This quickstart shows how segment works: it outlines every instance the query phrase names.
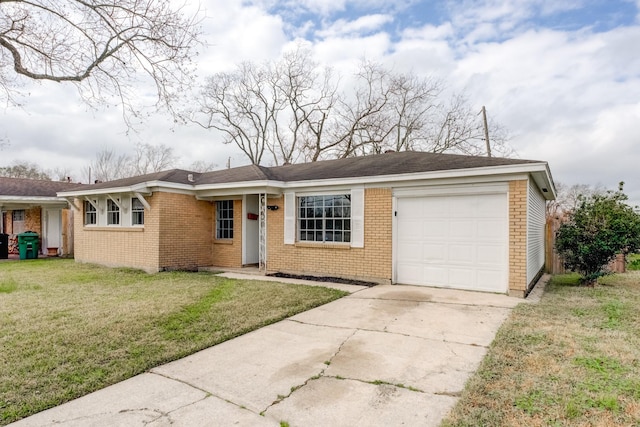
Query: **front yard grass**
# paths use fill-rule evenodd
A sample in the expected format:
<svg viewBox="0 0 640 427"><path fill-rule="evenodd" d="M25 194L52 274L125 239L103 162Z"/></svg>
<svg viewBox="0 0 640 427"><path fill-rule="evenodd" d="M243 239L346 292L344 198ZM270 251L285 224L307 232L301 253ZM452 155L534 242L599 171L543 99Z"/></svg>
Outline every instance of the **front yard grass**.
<svg viewBox="0 0 640 427"><path fill-rule="evenodd" d="M111 269L90 265L76 264L71 260L52 259L0 263L0 426L141 373L153 367L179 358L343 296L344 292L325 288L267 282L224 279L208 273L169 272L151 275L131 269Z"/></svg>
<svg viewBox="0 0 640 427"><path fill-rule="evenodd" d="M555 276L552 280L538 305L520 304L499 331L479 369L469 381L459 401L442 426L640 426L640 271L600 278L601 285L593 287L577 287L578 276L572 275Z"/></svg>

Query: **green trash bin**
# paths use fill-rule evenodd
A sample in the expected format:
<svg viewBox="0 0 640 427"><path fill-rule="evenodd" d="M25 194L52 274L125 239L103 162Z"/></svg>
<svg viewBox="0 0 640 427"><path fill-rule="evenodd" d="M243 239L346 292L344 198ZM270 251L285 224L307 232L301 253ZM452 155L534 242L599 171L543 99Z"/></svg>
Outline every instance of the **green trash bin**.
<svg viewBox="0 0 640 427"><path fill-rule="evenodd" d="M20 260L29 259L34 259L38 258L39 242L39 237L38 233L28 231L23 233L17 234Z"/></svg>

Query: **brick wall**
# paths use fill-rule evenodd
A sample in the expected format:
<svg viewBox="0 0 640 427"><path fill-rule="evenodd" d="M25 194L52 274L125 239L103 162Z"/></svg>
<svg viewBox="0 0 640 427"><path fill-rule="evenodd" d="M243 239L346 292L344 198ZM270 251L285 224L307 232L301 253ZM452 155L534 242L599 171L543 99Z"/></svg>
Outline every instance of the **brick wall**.
<svg viewBox="0 0 640 427"><path fill-rule="evenodd" d="M39 242L39 252L41 252L42 244L42 222L41 220L42 210L40 206L31 208L23 210L25 211L24 230L14 230L13 223L13 211L6 211L4 218L4 233L9 234L8 250L10 254L18 254L19 250L17 242L17 236L18 232L27 231L32 231L37 233L40 235Z"/></svg>
<svg viewBox="0 0 640 427"><path fill-rule="evenodd" d="M524 297L527 289L526 262L527 214L527 180L519 180L509 182L509 293L514 296Z"/></svg>
<svg viewBox="0 0 640 427"><path fill-rule="evenodd" d="M213 213L213 228L212 235L214 236L213 245L213 257L212 261L214 266L221 267L230 267L234 268L242 266L242 200L235 200L233 206L233 215L234 219L233 230L233 239L215 239L215 219L216 205L214 201L212 209Z"/></svg>
<svg viewBox="0 0 640 427"><path fill-rule="evenodd" d="M159 231L159 225L158 192L152 196L145 198L151 206L151 210L144 210L145 222L144 227L97 227L93 226L85 227L83 223L84 217L82 210L83 201L75 199L74 204L81 209L74 216L74 259L79 262L94 263L114 267L127 267L143 269L150 272L158 271L159 265L158 249Z"/></svg>
<svg viewBox="0 0 640 427"><path fill-rule="evenodd" d="M212 203L205 201L197 200L194 196L174 193L161 192L153 194L156 198L160 213L159 218L159 269L195 269L199 267L212 265Z"/></svg>
<svg viewBox="0 0 640 427"><path fill-rule="evenodd" d="M83 222L83 213L78 211L74 218L74 253L76 261L94 263L110 266L119 266L137 268L152 272L164 269L191 269L201 266L211 266L211 243L212 211L210 202L196 200L194 196L163 192L158 192L146 198L152 210L145 209L145 227L84 227ZM81 202L76 200L76 206L82 206Z"/></svg>
<svg viewBox="0 0 640 427"><path fill-rule="evenodd" d="M392 272L392 191L387 188L365 189L365 231L364 248L352 248L347 245L326 243L312 243L300 242L293 245L284 245L284 197L269 199L268 204L280 206L278 210L268 212L267 269L273 272L277 271L291 273L359 278L390 283Z"/></svg>

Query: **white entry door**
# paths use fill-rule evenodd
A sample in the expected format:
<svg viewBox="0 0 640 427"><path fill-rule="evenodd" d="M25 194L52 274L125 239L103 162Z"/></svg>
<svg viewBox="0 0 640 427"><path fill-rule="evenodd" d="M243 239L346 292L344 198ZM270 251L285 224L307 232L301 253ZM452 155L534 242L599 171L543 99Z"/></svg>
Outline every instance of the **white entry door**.
<svg viewBox="0 0 640 427"><path fill-rule="evenodd" d="M46 227L45 234L43 241L43 248L41 248L41 253L47 253L47 248L56 248L59 255L62 248L61 213L61 209L46 209L45 226Z"/></svg>
<svg viewBox="0 0 640 427"><path fill-rule="evenodd" d="M395 271L397 283L505 293L508 288L508 204L507 193L502 194L448 195L397 198Z"/></svg>

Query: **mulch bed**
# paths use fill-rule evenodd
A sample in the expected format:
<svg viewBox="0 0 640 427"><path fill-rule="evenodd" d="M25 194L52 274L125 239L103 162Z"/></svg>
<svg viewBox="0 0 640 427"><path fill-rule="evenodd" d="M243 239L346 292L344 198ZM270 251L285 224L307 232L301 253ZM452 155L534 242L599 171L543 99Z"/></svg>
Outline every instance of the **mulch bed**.
<svg viewBox="0 0 640 427"><path fill-rule="evenodd" d="M266 275L269 276L281 278L290 278L295 279L315 281L322 282L329 282L343 284L371 287L378 285L378 283L365 281L347 279L335 277L325 276L319 276L299 275L277 272Z"/></svg>

